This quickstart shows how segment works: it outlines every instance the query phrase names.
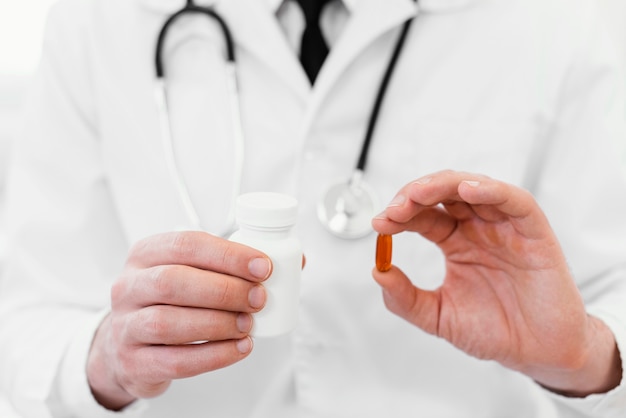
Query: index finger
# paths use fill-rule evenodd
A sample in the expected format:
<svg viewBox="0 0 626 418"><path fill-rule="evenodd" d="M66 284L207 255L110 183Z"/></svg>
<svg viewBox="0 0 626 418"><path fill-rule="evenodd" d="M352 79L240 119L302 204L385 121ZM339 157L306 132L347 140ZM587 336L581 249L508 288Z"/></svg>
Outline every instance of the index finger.
<svg viewBox="0 0 626 418"><path fill-rule="evenodd" d="M468 204L480 206L487 205L496 209L509 220L517 231L529 238L538 238L546 235L546 231L551 230L549 223L543 212L530 192L513 185L491 179L484 179L480 181L462 181L458 188L459 194Z"/></svg>
<svg viewBox="0 0 626 418"><path fill-rule="evenodd" d="M443 211L435 211L435 205L444 204L452 218L463 219L473 216L478 216L486 222L507 220L512 223L516 230L528 237L536 237L543 236L549 226L547 220L531 194L527 191L507 183L490 178L484 175L445 170L421 178L404 186L381 215L377 216L374 220L375 229L387 233L394 233L405 229L407 225L418 217L424 218L423 214L436 214L443 215ZM452 222L444 216L438 216L436 219Z"/></svg>
<svg viewBox="0 0 626 418"><path fill-rule="evenodd" d="M201 231L183 231L181 232L170 232L148 237L138 242L132 247L127 260L128 265L138 268L148 268L163 265L184 265L235 276L251 281L258 282L265 280L271 275L272 265L270 258L260 251L244 245L226 240Z"/></svg>
<svg viewBox="0 0 626 418"><path fill-rule="evenodd" d="M414 181L401 188L382 214L375 218L376 223L386 220L399 225L405 224L427 209L432 208L440 204L452 205L459 202L464 202L458 193L458 187L460 182L467 179L476 180L485 178L484 176L453 171L449 170L431 174Z"/></svg>

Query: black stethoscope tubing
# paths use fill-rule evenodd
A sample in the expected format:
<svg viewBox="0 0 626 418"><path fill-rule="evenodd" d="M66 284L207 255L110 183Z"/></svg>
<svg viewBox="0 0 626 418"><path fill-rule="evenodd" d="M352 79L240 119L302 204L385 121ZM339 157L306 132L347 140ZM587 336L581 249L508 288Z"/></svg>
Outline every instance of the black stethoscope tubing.
<svg viewBox="0 0 626 418"><path fill-rule="evenodd" d="M163 56L164 44L168 30L175 21L181 16L187 14L202 14L212 18L218 23L223 33L226 49L226 60L234 64L236 61L234 43L232 35L230 30L224 19L210 7L197 6L192 0L187 0L184 7L170 16L163 25L158 35L155 53L155 71L157 79L163 79L165 75L162 54Z"/></svg>
<svg viewBox="0 0 626 418"><path fill-rule="evenodd" d="M378 119L383 100L401 52L403 48L410 27L414 19L409 19L404 24L385 72L378 90L372 110L371 114L369 118L366 132L360 154L357 164L356 169L364 172L366 165L371 142Z"/></svg>

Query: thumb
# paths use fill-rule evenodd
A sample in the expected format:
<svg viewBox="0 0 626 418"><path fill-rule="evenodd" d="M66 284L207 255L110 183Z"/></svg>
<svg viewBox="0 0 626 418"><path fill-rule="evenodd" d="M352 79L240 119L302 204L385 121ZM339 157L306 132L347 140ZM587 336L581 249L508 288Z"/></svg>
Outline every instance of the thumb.
<svg viewBox="0 0 626 418"><path fill-rule="evenodd" d="M438 335L440 308L440 293L436 291L427 291L414 286L410 280L401 270L394 266L390 270L384 273L374 269L372 274L376 282L382 287L384 303L390 311L427 332L431 334Z"/></svg>

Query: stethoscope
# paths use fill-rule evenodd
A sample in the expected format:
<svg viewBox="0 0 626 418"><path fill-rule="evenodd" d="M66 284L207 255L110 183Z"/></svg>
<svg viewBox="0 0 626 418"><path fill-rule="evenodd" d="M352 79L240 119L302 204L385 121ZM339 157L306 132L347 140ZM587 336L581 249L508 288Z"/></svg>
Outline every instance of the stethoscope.
<svg viewBox="0 0 626 418"><path fill-rule="evenodd" d="M234 229L234 206L236 198L240 194L243 169L244 141L241 119L234 44L230 29L224 20L213 8L196 5L193 0L187 0L185 5L166 20L159 33L156 46L155 61L156 80L155 95L159 116L163 148L169 173L174 182L187 216L194 227L202 229L199 215L191 198L185 181L176 162L169 116L163 59L164 42L169 28L182 15L201 14L213 19L218 23L223 33L226 49L226 68L229 96L229 102L234 138L234 171L231 200L231 208L225 229L217 235L226 236ZM413 19L409 19L404 24L378 90L356 166L350 178L339 182L328 188L319 202L317 209L318 218L328 231L339 238L354 239L364 237L372 231L371 220L379 211L380 203L374 190L365 182L364 178L369 149L386 91Z"/></svg>

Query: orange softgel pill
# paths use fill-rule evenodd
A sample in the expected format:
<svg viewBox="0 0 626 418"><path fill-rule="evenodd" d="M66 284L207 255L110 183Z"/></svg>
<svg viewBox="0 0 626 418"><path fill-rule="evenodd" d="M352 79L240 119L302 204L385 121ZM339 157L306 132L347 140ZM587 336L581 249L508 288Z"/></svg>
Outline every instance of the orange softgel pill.
<svg viewBox="0 0 626 418"><path fill-rule="evenodd" d="M392 236L384 234L379 234L377 238L376 253L376 267L378 271L385 272L390 270L392 265Z"/></svg>

